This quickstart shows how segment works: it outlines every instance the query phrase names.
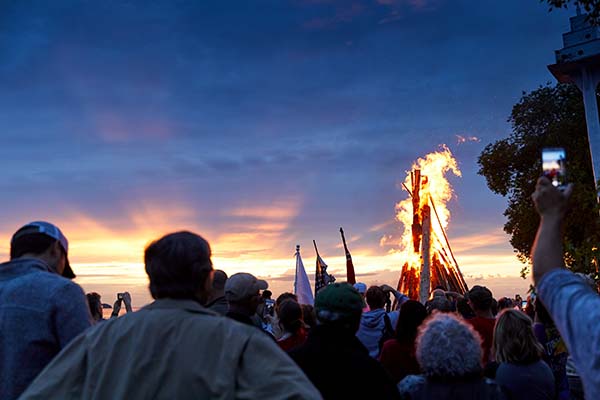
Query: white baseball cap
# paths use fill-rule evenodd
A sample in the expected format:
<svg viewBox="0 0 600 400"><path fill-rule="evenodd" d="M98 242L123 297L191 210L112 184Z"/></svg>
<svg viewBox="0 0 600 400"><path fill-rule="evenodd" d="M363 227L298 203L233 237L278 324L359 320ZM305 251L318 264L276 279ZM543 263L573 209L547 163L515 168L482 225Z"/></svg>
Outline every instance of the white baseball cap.
<svg viewBox="0 0 600 400"><path fill-rule="evenodd" d="M56 225L43 221L34 221L23 226L14 234L11 240L11 245L17 239L27 235L36 234L43 234L52 238L58 241L65 254L65 267L62 276L69 279L75 278L75 275L70 265L68 258L68 241L66 237Z"/></svg>

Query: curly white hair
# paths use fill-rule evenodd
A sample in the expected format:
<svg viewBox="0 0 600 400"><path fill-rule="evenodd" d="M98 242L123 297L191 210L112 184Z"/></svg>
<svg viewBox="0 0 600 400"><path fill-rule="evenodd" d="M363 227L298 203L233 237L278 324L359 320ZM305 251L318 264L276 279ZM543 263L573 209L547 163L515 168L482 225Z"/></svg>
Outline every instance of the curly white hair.
<svg viewBox="0 0 600 400"><path fill-rule="evenodd" d="M420 328L416 344L416 356L423 374L428 377L462 377L482 373L482 358L481 337L471 326L453 314L435 312Z"/></svg>

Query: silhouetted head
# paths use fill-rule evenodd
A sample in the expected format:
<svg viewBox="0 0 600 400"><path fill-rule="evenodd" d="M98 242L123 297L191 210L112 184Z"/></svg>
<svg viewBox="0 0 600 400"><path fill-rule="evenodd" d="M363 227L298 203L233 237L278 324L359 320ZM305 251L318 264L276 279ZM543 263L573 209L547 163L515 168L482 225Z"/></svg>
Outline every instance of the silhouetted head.
<svg viewBox="0 0 600 400"><path fill-rule="evenodd" d="M279 309L279 322L285 331L293 334L299 331L302 326L304 325L303 321L302 308L295 300L289 299L280 304Z"/></svg>
<svg viewBox="0 0 600 400"><path fill-rule="evenodd" d="M297 297L294 293L288 292L284 292L278 296L275 302L275 312L278 313L279 306L285 301L290 299L296 301L297 303L298 299Z"/></svg>
<svg viewBox="0 0 600 400"><path fill-rule="evenodd" d="M101 296L95 292L87 293L86 296L91 315L94 321L100 321L103 317L103 309L101 301Z"/></svg>
<svg viewBox="0 0 600 400"><path fill-rule="evenodd" d="M408 300L403 303L400 309L400 314L397 325L396 338L399 341L412 341L417 337L418 328L427 317L427 310L420 302L412 300Z"/></svg>
<svg viewBox="0 0 600 400"><path fill-rule="evenodd" d="M366 301L369 306L371 310L382 308L385 306L386 299L386 295L382 289L378 286L370 286L366 293Z"/></svg>
<svg viewBox="0 0 600 400"><path fill-rule="evenodd" d="M45 262L53 271L66 278L73 279L75 275L70 265L68 258L68 240L58 227L48 222L40 221L36 221L25 225L15 232L11 239L10 260L25 257L37 258Z"/></svg>
<svg viewBox="0 0 600 400"><path fill-rule="evenodd" d="M507 297L503 297L499 300L498 301L498 310L499 312L505 309L514 307L514 301L511 299Z"/></svg>
<svg viewBox="0 0 600 400"><path fill-rule="evenodd" d="M249 273L236 273L227 280L225 287L225 297L229 304L230 311L238 312L250 316L254 315L262 299L260 291L268 288L268 282L258 279L253 275Z"/></svg>
<svg viewBox="0 0 600 400"><path fill-rule="evenodd" d="M211 290L212 282L212 272L211 251L208 242L198 235L186 231L182 231L166 235L150 244L145 251L145 268L150 280L150 291L153 298L158 299L162 298L193 299L204 303Z"/></svg>
<svg viewBox="0 0 600 400"><path fill-rule="evenodd" d="M468 297L469 303L471 307L474 311L490 311L493 303L493 298L492 293L487 287L476 285L468 292Z"/></svg>
<svg viewBox="0 0 600 400"><path fill-rule="evenodd" d="M345 283L335 283L328 285L317 294L315 301L315 311L318 323L322 325L326 325L340 330L340 332L350 335L354 335L358 329L361 318L363 306L363 300L361 296L355 288L349 284Z"/></svg>
<svg viewBox="0 0 600 400"><path fill-rule="evenodd" d="M224 271L220 270L214 270L212 288L216 291L223 292L225 285L226 282L228 278L227 274Z"/></svg>

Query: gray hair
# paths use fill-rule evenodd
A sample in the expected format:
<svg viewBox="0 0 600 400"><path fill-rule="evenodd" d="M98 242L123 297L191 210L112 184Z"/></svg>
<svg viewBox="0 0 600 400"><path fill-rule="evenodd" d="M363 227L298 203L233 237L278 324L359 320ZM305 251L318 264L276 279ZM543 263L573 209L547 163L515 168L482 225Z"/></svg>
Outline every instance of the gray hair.
<svg viewBox="0 0 600 400"><path fill-rule="evenodd" d="M482 369L482 358L481 339L478 333L468 324L453 314L435 312L420 328L416 343L416 356L423 374L428 377L457 378L481 374Z"/></svg>

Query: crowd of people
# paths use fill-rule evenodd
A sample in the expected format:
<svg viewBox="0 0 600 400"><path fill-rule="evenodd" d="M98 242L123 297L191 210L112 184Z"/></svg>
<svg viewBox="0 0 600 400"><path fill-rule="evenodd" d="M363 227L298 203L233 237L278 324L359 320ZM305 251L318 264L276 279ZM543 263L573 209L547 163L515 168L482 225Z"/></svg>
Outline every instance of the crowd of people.
<svg viewBox="0 0 600 400"><path fill-rule="evenodd" d="M599 328L600 299L591 282L563 268L560 226L572 188L560 191L541 178L533 196L541 221L532 255L535 289L524 302L520 297L495 299L488 287L474 286L464 295L436 287L425 304L409 299L388 285L331 283L317 293L313 304L300 304L293 293L282 293L274 301L268 283L245 271L228 276L224 271L213 269L210 245L199 235L185 231L165 235L145 248L144 262L153 302L133 313L130 293L119 293L113 307L102 303L99 293L85 293L71 280L76 276L68 260L68 240L58 227L46 222L32 222L17 230L11 239L10 261L0 264L0 399L184 399L191 398L302 399L372 398L377 399L600 399ZM112 308L111 318L104 319L104 308ZM119 317L123 303L127 312Z"/></svg>

